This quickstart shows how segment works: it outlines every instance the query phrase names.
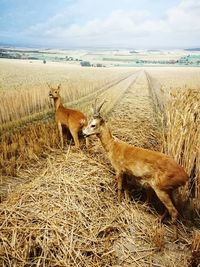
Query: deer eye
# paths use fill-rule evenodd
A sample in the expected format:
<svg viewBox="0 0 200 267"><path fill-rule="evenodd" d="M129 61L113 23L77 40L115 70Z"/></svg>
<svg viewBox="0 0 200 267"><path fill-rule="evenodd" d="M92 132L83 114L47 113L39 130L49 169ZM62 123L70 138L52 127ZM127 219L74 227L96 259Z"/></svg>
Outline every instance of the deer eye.
<svg viewBox="0 0 200 267"><path fill-rule="evenodd" d="M93 124L92 123L91 128L93 128L97 125Z"/></svg>

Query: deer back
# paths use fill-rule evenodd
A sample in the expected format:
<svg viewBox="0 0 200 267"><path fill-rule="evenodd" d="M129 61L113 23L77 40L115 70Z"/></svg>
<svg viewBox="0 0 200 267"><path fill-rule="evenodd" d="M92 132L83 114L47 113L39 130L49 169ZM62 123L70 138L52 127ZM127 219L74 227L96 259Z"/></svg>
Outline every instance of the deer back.
<svg viewBox="0 0 200 267"><path fill-rule="evenodd" d="M185 184L188 180L188 176L183 167L176 163L174 159L162 153L133 146L118 140L115 140L111 150L108 151L108 155L114 168L115 168L117 172L122 173L126 172L132 174L134 178L138 180L142 184L148 183L152 186L157 186L160 188L168 190L178 187Z"/></svg>
<svg viewBox="0 0 200 267"><path fill-rule="evenodd" d="M86 126L87 124L87 119L85 115L81 112L76 110L66 108L63 106L59 106L59 107L56 112L55 115L56 122L58 122L67 126L68 127L70 127L72 125L77 127L77 128L82 126Z"/></svg>

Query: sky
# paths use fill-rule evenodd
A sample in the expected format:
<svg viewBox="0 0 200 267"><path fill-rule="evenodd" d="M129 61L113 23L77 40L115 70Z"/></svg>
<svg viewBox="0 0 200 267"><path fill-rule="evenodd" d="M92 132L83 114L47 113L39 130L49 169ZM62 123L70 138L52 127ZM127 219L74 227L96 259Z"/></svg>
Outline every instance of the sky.
<svg viewBox="0 0 200 267"><path fill-rule="evenodd" d="M123 48L142 49L193 48L200 47L200 0L33 0L0 0L0 44L5 44L34 47L65 48Z"/></svg>

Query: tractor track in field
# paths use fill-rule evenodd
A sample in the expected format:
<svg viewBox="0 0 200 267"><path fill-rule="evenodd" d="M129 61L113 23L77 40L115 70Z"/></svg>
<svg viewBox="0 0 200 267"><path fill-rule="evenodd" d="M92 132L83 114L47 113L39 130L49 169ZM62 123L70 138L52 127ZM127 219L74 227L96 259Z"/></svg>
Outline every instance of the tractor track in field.
<svg viewBox="0 0 200 267"><path fill-rule="evenodd" d="M164 92L160 83L146 71L143 73L145 73L148 84L149 93L153 101L154 105L154 109L155 113L162 114L164 115L165 113L165 102L169 96L166 94L164 94Z"/></svg>
<svg viewBox="0 0 200 267"><path fill-rule="evenodd" d="M102 95L106 95L106 92L110 91L113 87L118 85L129 79L133 76L137 76L139 72L140 71L137 71L133 73L128 72L121 77L117 79L115 79L107 83L103 86L96 90L92 93L88 95L86 95L76 100L69 102L64 103L64 105L70 108L81 109L87 114L89 109L87 108L89 107L85 107L85 103L88 103L88 105L92 105L91 104L94 100L94 99L99 97ZM25 125L28 123L35 121L39 121L45 118L49 119L48 118L53 116L54 112L54 108L50 108L45 110L20 118L20 120L13 121L5 123L0 126L0 133L6 130L11 129L14 127L20 127Z"/></svg>
<svg viewBox="0 0 200 267"><path fill-rule="evenodd" d="M149 93L149 85L146 76L145 72L141 71L135 83L133 83L125 93L124 96L113 111L111 113L111 124L113 128L115 135L121 139L135 145L153 149L159 149L159 127L155 113L154 106L151 95Z"/></svg>
<svg viewBox="0 0 200 267"><path fill-rule="evenodd" d="M75 100L71 102L66 103L67 106L74 107L77 105L81 105L81 103L89 102L94 100L97 97L109 90L113 87L127 79L133 75L138 74L139 71L132 73L125 74L125 76L119 79L115 79L115 80L110 82L102 87L96 90L92 93L88 95L82 97L77 100Z"/></svg>

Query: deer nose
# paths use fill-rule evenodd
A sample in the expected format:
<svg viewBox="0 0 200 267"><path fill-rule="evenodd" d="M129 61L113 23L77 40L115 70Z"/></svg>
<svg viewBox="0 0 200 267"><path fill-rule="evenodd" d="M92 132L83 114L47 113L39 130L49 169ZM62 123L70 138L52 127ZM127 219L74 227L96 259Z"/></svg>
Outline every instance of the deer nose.
<svg viewBox="0 0 200 267"><path fill-rule="evenodd" d="M88 135L84 133L83 132L83 137L86 138L88 137Z"/></svg>
<svg viewBox="0 0 200 267"><path fill-rule="evenodd" d="M82 130L82 134L85 139L87 136L88 136L86 132L84 131L86 130Z"/></svg>

